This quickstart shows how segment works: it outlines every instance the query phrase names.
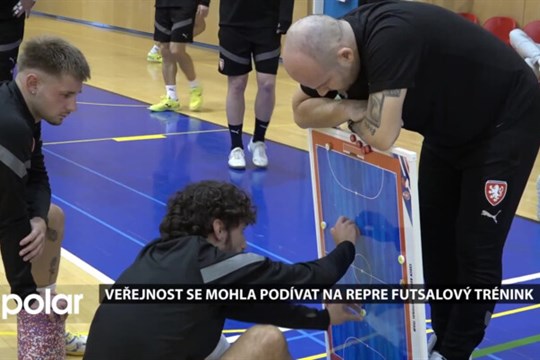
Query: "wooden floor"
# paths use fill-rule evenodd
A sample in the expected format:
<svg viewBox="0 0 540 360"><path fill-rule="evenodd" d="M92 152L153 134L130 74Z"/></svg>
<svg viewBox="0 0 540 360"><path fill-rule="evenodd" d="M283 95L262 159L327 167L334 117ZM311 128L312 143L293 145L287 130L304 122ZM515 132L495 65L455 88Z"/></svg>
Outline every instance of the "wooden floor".
<svg viewBox="0 0 540 360"><path fill-rule="evenodd" d="M88 84L149 103L157 102L164 93L160 64L150 64L146 62L146 54L152 44L152 40L148 37L139 36L83 25L41 17L33 15L28 21L25 35L25 39L42 34L52 34L61 36L74 43L86 54L92 68L92 79ZM205 102L202 111L191 114L186 107L182 108L182 112L226 127L225 102L226 78L217 72L218 56L216 50L193 46L188 49L194 60L198 76L205 90ZM269 139L301 149L307 149L306 132L295 125L292 119L291 104L291 96L299 86L290 79L284 70L280 69L278 76L276 107L268 133ZM536 220L537 197L535 187L536 178L540 175L540 161L538 157L517 214ZM97 279L85 274L69 261L63 260L59 281L59 290L74 284L98 284ZM89 300L81 316L69 318L69 328L78 331L87 331L97 303L95 288L90 286L83 289ZM0 359L15 359L15 326L13 322L0 322ZM246 95L246 112L245 131L251 134L254 124L253 108L256 86L252 76ZM416 151L420 148L421 136L403 130L397 145ZM189 87L185 79L179 74L178 79L178 87L181 98L185 104ZM224 168L226 157L224 153ZM271 159L275 162L281 159Z"/></svg>

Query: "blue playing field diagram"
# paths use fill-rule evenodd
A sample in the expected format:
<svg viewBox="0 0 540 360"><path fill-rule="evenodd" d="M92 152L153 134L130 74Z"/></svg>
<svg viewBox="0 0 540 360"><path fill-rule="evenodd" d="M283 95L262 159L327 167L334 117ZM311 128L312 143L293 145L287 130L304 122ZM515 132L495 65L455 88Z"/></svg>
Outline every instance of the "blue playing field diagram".
<svg viewBox="0 0 540 360"><path fill-rule="evenodd" d="M361 230L362 237L356 246L356 256L353 264L339 283L344 284L389 285L398 285L405 275L397 258L402 254L400 238L401 234L399 215L399 200L397 185L398 177L394 172L342 153L317 146L317 160L322 213L321 218L327 225L324 231L324 245L326 253L330 252L335 246L329 229L341 215L354 219ZM333 358L349 360L354 359L407 359L407 337L405 309L404 304L374 303L362 305L366 312L365 321L332 327L331 341L334 352Z"/></svg>

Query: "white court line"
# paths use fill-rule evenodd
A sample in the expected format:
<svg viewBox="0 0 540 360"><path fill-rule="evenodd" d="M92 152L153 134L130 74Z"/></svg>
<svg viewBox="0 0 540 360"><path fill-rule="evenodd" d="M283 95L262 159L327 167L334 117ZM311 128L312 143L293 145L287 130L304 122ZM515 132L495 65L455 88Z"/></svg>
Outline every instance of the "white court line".
<svg viewBox="0 0 540 360"><path fill-rule="evenodd" d="M63 248L61 250L61 256L74 264L84 271L92 276L102 283L107 284L113 284L114 280L109 277L98 270L84 261L68 251Z"/></svg>

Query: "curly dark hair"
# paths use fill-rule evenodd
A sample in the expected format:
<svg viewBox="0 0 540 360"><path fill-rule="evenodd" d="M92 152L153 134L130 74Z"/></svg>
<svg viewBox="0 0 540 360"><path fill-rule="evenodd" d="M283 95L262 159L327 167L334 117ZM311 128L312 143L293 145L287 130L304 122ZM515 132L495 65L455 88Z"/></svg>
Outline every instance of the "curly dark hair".
<svg viewBox="0 0 540 360"><path fill-rule="evenodd" d="M243 223L247 225L254 224L256 219L256 211L248 195L242 190L231 184L217 181L201 181L187 186L182 190L177 192L169 199L167 213L161 223L159 228L162 241L166 240L191 235L207 236L213 232L213 221L217 219L222 220L227 229L233 228Z"/></svg>

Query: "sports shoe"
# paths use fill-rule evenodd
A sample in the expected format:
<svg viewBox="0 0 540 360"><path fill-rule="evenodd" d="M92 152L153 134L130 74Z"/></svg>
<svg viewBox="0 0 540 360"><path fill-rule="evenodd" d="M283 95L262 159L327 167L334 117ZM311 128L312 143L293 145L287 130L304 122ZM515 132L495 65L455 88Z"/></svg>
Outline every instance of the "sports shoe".
<svg viewBox="0 0 540 360"><path fill-rule="evenodd" d="M239 147L235 147L237 148L232 149L229 155L229 157L228 164L230 168L235 169L245 169L246 165L244 150Z"/></svg>
<svg viewBox="0 0 540 360"><path fill-rule="evenodd" d="M150 51L147 55L147 60L148 62L157 63L162 63L162 55L159 53L150 53Z"/></svg>
<svg viewBox="0 0 540 360"><path fill-rule="evenodd" d="M177 111L180 109L180 105L179 100L175 100L169 97L165 96L164 96L160 102L156 104L150 106L147 108L151 111L159 112L164 111Z"/></svg>
<svg viewBox="0 0 540 360"><path fill-rule="evenodd" d="M202 92L202 87L198 86L199 87L195 87L190 90L190 98L189 107L190 111L196 111L200 110L201 107L203 102Z"/></svg>
<svg viewBox="0 0 540 360"><path fill-rule="evenodd" d="M256 167L265 168L268 166L268 159L266 153L266 147L265 143L261 141L253 142L253 140L252 139L248 145L248 149L252 154L252 161L253 163Z"/></svg>
<svg viewBox="0 0 540 360"><path fill-rule="evenodd" d="M82 335L77 333L74 333L67 331L65 333L65 351L67 355L78 356L83 356L85 352L86 344L87 340L87 336Z"/></svg>

